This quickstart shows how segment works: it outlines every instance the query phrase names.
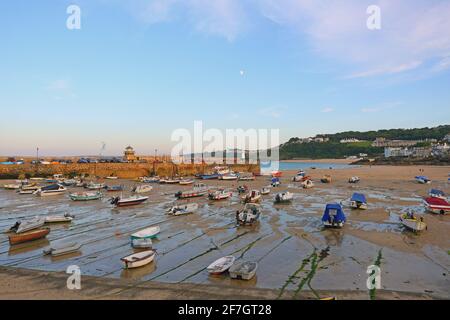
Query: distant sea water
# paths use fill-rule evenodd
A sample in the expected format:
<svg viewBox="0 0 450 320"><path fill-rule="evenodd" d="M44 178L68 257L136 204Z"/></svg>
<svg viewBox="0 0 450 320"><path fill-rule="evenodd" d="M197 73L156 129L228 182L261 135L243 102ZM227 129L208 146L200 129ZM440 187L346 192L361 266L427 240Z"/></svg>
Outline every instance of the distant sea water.
<svg viewBox="0 0 450 320"><path fill-rule="evenodd" d="M355 166L352 166L348 164L333 163L319 162L304 162L300 161L296 162L288 162L280 161L279 164L279 169L280 171L284 171L301 170L299 169L305 170L313 168L313 167L317 169L330 169L328 168L337 169L344 169L355 168ZM262 165L262 169L266 168L266 166Z"/></svg>

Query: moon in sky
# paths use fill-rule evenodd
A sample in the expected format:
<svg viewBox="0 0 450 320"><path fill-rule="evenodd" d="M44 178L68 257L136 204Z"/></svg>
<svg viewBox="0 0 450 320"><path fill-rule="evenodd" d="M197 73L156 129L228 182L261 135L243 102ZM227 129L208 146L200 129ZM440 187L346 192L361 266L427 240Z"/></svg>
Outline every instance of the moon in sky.
<svg viewBox="0 0 450 320"><path fill-rule="evenodd" d="M244 74L244 70L240 70L240 75L243 76Z"/></svg>

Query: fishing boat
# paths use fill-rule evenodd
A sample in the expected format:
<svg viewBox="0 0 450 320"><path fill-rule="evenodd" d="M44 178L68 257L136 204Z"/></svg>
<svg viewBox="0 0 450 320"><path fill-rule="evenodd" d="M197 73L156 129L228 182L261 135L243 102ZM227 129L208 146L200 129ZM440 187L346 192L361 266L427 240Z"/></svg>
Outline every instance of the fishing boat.
<svg viewBox="0 0 450 320"><path fill-rule="evenodd" d="M364 194L360 193L354 193L350 199L345 201L342 201L341 204L342 205L350 207L354 209L367 210L368 208L368 206L366 198Z"/></svg>
<svg viewBox="0 0 450 320"><path fill-rule="evenodd" d="M3 186L4 189L9 190L16 190L20 189L22 185L20 184L7 184Z"/></svg>
<svg viewBox="0 0 450 320"><path fill-rule="evenodd" d="M160 233L160 227L158 226L154 226L156 227L150 227L139 231L131 235L131 240L136 239L151 239L156 238L159 233Z"/></svg>
<svg viewBox="0 0 450 320"><path fill-rule="evenodd" d="M68 190L65 187L60 184L53 184L55 185L51 185L43 187L35 192L35 194L42 197L47 196L52 196L59 195L63 193Z"/></svg>
<svg viewBox="0 0 450 320"><path fill-rule="evenodd" d="M41 239L47 236L50 232L50 228L42 228L44 229L39 229L23 233L11 235L9 237L9 241L10 245L13 245L22 243L36 240Z"/></svg>
<svg viewBox="0 0 450 320"><path fill-rule="evenodd" d="M76 252L80 250L81 246L79 243L73 242L74 243L70 243L53 247L51 247L43 251L44 255L50 255L53 257L57 257L69 254Z"/></svg>
<svg viewBox="0 0 450 320"><path fill-rule="evenodd" d="M440 190L436 189L431 189L429 192L429 196L434 198L438 198L442 199L447 200L447 198L444 192Z"/></svg>
<svg viewBox="0 0 450 320"><path fill-rule="evenodd" d="M190 179L183 179L179 181L179 184L182 185L190 185L194 183L194 180Z"/></svg>
<svg viewBox="0 0 450 320"><path fill-rule="evenodd" d="M152 249L153 244L152 240L148 238L148 239L143 238L141 239L133 239L132 242L132 247L136 249Z"/></svg>
<svg viewBox="0 0 450 320"><path fill-rule="evenodd" d="M207 271L212 275L219 275L227 271L234 263L236 259L234 256L226 256L217 260L212 263L207 267Z"/></svg>
<svg viewBox="0 0 450 320"><path fill-rule="evenodd" d="M45 223L64 223L71 222L74 218L74 216L68 213L66 213L62 215L49 215L44 217Z"/></svg>
<svg viewBox="0 0 450 320"><path fill-rule="evenodd" d="M261 214L261 208L259 205L255 204L246 204L243 210L237 211L236 214L236 221L238 225L242 225L243 226L247 225L251 225L256 222L259 218Z"/></svg>
<svg viewBox="0 0 450 320"><path fill-rule="evenodd" d="M421 184L430 184L431 182L431 181L428 177L424 176L416 176L415 178L416 182L417 182Z"/></svg>
<svg viewBox="0 0 450 320"><path fill-rule="evenodd" d="M115 185L113 186L106 186L105 189L107 192L119 192L124 190L124 186L122 185Z"/></svg>
<svg viewBox="0 0 450 320"><path fill-rule="evenodd" d="M348 182L350 183L354 183L352 184L360 182L360 178L358 176L354 176L350 178L349 178Z"/></svg>
<svg viewBox="0 0 450 320"><path fill-rule="evenodd" d="M206 174L200 175L200 179L205 180L219 179L220 175L221 174L215 173L211 173L213 174Z"/></svg>
<svg viewBox="0 0 450 320"><path fill-rule="evenodd" d="M9 231L14 232L18 234L20 233L24 233L42 227L45 223L45 219L44 219L40 217L36 217L25 221L17 221L9 230Z"/></svg>
<svg viewBox="0 0 450 320"><path fill-rule="evenodd" d="M427 225L424 221L423 217L417 218L414 214L413 212L408 212L400 216L400 220L403 226L415 232L419 232L427 229Z"/></svg>
<svg viewBox="0 0 450 320"><path fill-rule="evenodd" d="M69 195L70 199L73 201L88 201L101 199L103 196L103 194L99 191L95 192L83 192L73 193Z"/></svg>
<svg viewBox="0 0 450 320"><path fill-rule="evenodd" d="M226 174L220 175L218 179L221 180L236 180L238 179L238 175L234 173L231 172Z"/></svg>
<svg viewBox="0 0 450 320"><path fill-rule="evenodd" d="M324 183L331 183L332 179L330 175L325 175L321 178L321 182Z"/></svg>
<svg viewBox="0 0 450 320"><path fill-rule="evenodd" d="M105 188L105 184L101 183L97 183L91 182L88 184L87 184L86 188L90 190L98 190L103 189Z"/></svg>
<svg viewBox="0 0 450 320"><path fill-rule="evenodd" d="M132 190L132 192L137 193L147 193L152 191L153 189L153 187L149 185L137 185L139 186L135 186Z"/></svg>
<svg viewBox="0 0 450 320"><path fill-rule="evenodd" d="M111 200L111 204L115 205L117 207L121 207L138 205L141 204L149 199L149 197L136 195L135 196L131 196L126 198L117 197L113 197Z"/></svg>
<svg viewBox="0 0 450 320"><path fill-rule="evenodd" d="M301 184L304 189L309 189L314 187L314 184L312 180L308 179L308 180L302 182L302 184Z"/></svg>
<svg viewBox="0 0 450 320"><path fill-rule="evenodd" d="M291 202L293 199L293 194L287 191L285 192L284 192L276 194L274 203L284 203Z"/></svg>
<svg viewBox="0 0 450 320"><path fill-rule="evenodd" d="M245 203L256 203L260 202L261 198L261 194L259 190L252 190L246 195L242 197L242 199L244 202Z"/></svg>
<svg viewBox="0 0 450 320"><path fill-rule="evenodd" d="M217 200L215 201L227 199L231 197L232 197L232 192L228 192L225 190L219 190L212 192L208 194L209 201L210 200Z"/></svg>
<svg viewBox="0 0 450 320"><path fill-rule="evenodd" d="M196 189L194 188L193 190L185 191L180 191L175 194L175 197L179 199L186 199L190 198L201 197L207 194L209 190L205 189Z"/></svg>
<svg viewBox="0 0 450 320"><path fill-rule="evenodd" d="M345 222L346 222L346 217L344 212L340 204L334 203L330 204L327 204L326 207L324 214L322 218L322 221L325 227L337 228L341 228L343 227Z"/></svg>
<svg viewBox="0 0 450 320"><path fill-rule="evenodd" d="M449 212L450 212L450 204L444 199L433 197L429 197L424 199L424 204L427 210L432 213L441 214L445 214Z"/></svg>
<svg viewBox="0 0 450 320"><path fill-rule="evenodd" d="M231 278L234 279L247 280L251 280L256 274L257 269L258 267L258 263L256 262L244 261L233 264L228 270Z"/></svg>
<svg viewBox="0 0 450 320"><path fill-rule="evenodd" d="M196 203L191 203L184 205L180 205L174 206L168 209L167 211L169 215L179 216L180 215L185 215L193 213L197 211L199 207L200 206Z"/></svg>
<svg viewBox="0 0 450 320"><path fill-rule="evenodd" d="M277 177L273 177L271 180L271 186L273 187L277 187L281 185L280 179Z"/></svg>
<svg viewBox="0 0 450 320"><path fill-rule="evenodd" d="M152 262L153 261L156 254L156 250L147 250L149 251L144 251L133 254L123 258L121 258L121 261L125 263L125 268L128 269L136 268L144 266Z"/></svg>
<svg viewBox="0 0 450 320"><path fill-rule="evenodd" d="M271 190L270 187L263 187L261 190L261 195L266 195L270 194Z"/></svg>

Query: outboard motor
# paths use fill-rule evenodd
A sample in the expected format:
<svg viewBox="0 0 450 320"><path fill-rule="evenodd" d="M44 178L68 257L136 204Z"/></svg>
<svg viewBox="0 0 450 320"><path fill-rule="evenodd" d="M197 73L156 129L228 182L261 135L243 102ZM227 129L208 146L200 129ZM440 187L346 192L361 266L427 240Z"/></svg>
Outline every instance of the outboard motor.
<svg viewBox="0 0 450 320"><path fill-rule="evenodd" d="M118 197L113 197L111 200L111 204L116 205L117 205L118 202L120 198Z"/></svg>
<svg viewBox="0 0 450 320"><path fill-rule="evenodd" d="M176 193L175 196L176 198L180 198L182 194L182 192L180 191Z"/></svg>

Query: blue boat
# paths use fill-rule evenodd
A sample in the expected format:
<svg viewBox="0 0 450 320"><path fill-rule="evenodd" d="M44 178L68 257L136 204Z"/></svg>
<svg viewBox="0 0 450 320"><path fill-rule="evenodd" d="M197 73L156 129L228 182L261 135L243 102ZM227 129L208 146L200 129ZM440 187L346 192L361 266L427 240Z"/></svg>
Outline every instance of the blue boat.
<svg viewBox="0 0 450 320"><path fill-rule="evenodd" d="M274 187L276 187L280 185L281 183L279 178L277 177L273 177L271 180L271 185Z"/></svg>
<svg viewBox="0 0 450 320"><path fill-rule="evenodd" d="M346 221L346 217L341 205L336 203L331 203L333 204L327 204L326 207L324 214L322 218L322 221L325 227L341 228L343 226Z"/></svg>
<svg viewBox="0 0 450 320"><path fill-rule="evenodd" d="M217 173L213 173L215 174L204 174L199 177L203 180L206 180L219 179L219 176L221 176Z"/></svg>
<svg viewBox="0 0 450 320"><path fill-rule="evenodd" d="M367 208L367 201L365 195L361 193L354 193L350 199L352 208L366 210Z"/></svg>
<svg viewBox="0 0 450 320"><path fill-rule="evenodd" d="M428 177L424 176L416 176L415 178L418 183L424 184L431 183L431 181Z"/></svg>
<svg viewBox="0 0 450 320"><path fill-rule="evenodd" d="M444 192L440 190L436 189L432 189L429 191L429 195L430 197L439 198L446 200L446 196Z"/></svg>

